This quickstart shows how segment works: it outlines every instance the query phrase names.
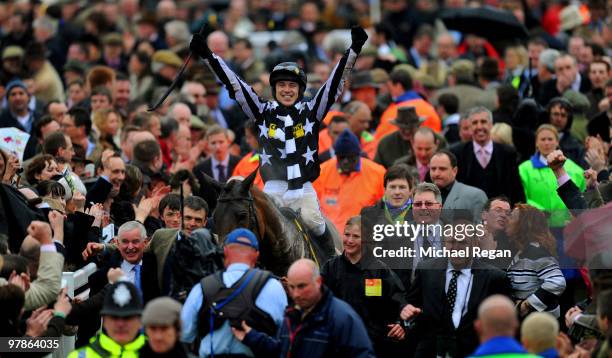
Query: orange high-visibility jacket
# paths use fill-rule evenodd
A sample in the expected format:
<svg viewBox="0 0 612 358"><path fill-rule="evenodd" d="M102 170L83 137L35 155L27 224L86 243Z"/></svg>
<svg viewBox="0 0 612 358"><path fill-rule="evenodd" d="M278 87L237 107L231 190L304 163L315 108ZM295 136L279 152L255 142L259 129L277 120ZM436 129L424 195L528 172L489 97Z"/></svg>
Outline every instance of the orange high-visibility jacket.
<svg viewBox="0 0 612 358"><path fill-rule="evenodd" d="M385 168L382 166L366 158L361 158L360 167L359 171L353 172L348 175L341 175L337 167L337 158L332 158L321 165L321 172L319 177L313 184L317 194L322 212L326 217L332 221L341 234L343 232L346 221L351 217L359 214L362 208L373 205L382 198L384 191L384 180Z"/></svg>
<svg viewBox="0 0 612 358"><path fill-rule="evenodd" d="M391 103L383 113L381 116L380 123L377 128L374 135L377 140L381 139L385 136L397 130L398 126L396 126L389 122L397 117L397 108L403 106L411 106L415 107L417 113L420 117L424 117L427 119L420 125L431 128L434 132L439 133L442 129L442 122L434 107L429 103L422 99L413 99L397 103Z"/></svg>
<svg viewBox="0 0 612 358"><path fill-rule="evenodd" d="M332 144L332 139L329 135L328 131L328 127L324 129L320 130L319 134L318 143L318 153L320 154L328 150L332 147L333 143Z"/></svg>

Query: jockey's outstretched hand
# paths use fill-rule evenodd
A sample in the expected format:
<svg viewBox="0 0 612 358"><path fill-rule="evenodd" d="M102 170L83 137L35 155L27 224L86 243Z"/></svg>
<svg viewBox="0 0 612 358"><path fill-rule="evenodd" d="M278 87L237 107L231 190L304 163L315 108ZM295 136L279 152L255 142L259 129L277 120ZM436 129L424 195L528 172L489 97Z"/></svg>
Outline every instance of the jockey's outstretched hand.
<svg viewBox="0 0 612 358"><path fill-rule="evenodd" d="M354 26L351 30L351 41L352 39L351 47L355 52L360 53L361 49L367 40L368 36L366 32L362 27L358 26Z"/></svg>
<svg viewBox="0 0 612 358"><path fill-rule="evenodd" d="M212 57L212 53L207 44L205 37L199 34L194 34L193 38L190 43L190 50L194 53L205 59Z"/></svg>

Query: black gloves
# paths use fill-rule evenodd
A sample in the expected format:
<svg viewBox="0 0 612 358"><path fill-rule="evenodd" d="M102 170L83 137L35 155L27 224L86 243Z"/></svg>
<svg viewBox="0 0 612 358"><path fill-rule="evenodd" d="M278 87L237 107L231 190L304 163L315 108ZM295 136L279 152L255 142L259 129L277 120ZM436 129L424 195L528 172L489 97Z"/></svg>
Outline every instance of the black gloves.
<svg viewBox="0 0 612 358"><path fill-rule="evenodd" d="M363 28L358 26L354 26L351 30L351 36L352 42L351 47L356 53L360 53L361 50L364 44L368 38L368 36L366 32Z"/></svg>
<svg viewBox="0 0 612 358"><path fill-rule="evenodd" d="M212 58L212 53L207 44L205 39L202 35L198 34L194 34L193 38L190 44L190 50L204 59Z"/></svg>

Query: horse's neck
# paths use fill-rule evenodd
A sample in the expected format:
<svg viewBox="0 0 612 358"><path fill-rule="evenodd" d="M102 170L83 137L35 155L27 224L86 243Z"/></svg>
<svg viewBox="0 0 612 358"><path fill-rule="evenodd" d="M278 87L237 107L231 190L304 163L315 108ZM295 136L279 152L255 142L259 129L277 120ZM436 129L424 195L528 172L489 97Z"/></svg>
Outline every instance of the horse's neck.
<svg viewBox="0 0 612 358"><path fill-rule="evenodd" d="M283 215L276 203L272 198L262 191L256 189L251 191L256 201L256 205L263 215L265 223L265 233L268 238L271 239L278 237L279 235L284 236L284 241L290 246L294 245L293 239L295 238L297 233L295 225ZM280 243L275 243L273 244L277 245Z"/></svg>
<svg viewBox="0 0 612 358"><path fill-rule="evenodd" d="M275 202L270 196L263 192L259 190L255 189L252 193L255 199L257 206L265 217L266 226L270 226L270 229L280 228L285 225L286 227L289 222L285 216L284 216Z"/></svg>

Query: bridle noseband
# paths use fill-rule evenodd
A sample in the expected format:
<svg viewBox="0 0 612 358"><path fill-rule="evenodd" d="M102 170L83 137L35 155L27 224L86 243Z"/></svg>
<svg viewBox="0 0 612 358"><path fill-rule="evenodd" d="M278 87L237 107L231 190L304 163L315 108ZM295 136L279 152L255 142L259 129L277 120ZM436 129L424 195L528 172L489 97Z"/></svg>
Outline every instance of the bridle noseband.
<svg viewBox="0 0 612 358"><path fill-rule="evenodd" d="M260 240L263 238L263 234L260 232L259 221L257 217L257 213L255 207L253 197L249 190L247 197L237 196L232 195L224 196L219 197L217 201L220 202L246 201L247 201L248 205L248 214L249 216L248 221L249 229L258 235Z"/></svg>

